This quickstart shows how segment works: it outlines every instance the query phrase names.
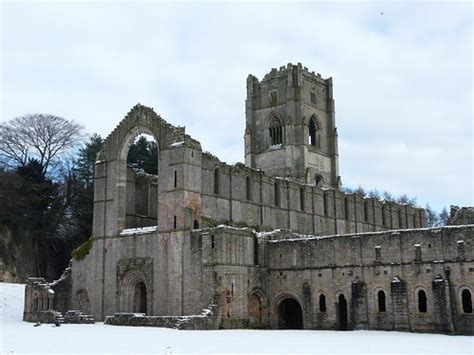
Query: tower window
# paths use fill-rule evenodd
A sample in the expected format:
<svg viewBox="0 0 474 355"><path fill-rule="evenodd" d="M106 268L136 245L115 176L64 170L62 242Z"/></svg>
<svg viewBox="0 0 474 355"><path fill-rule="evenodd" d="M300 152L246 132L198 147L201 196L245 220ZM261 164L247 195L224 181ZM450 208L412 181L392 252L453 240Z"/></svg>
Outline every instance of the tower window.
<svg viewBox="0 0 474 355"><path fill-rule="evenodd" d="M418 293L418 309L420 313L426 313L427 311L427 298L426 294L424 290L419 290Z"/></svg>
<svg viewBox="0 0 474 355"><path fill-rule="evenodd" d="M473 313L472 306L472 300L471 293L468 289L464 289L462 292L461 297L462 295L462 304L463 312L466 313Z"/></svg>
<svg viewBox="0 0 474 355"><path fill-rule="evenodd" d="M386 301L385 292L382 290L381 290L377 293L378 305L378 311L381 312L386 312Z"/></svg>
<svg viewBox="0 0 474 355"><path fill-rule="evenodd" d="M174 188L178 187L177 186L177 172L175 169L174 174Z"/></svg>
<svg viewBox="0 0 474 355"><path fill-rule="evenodd" d="M219 169L216 168L214 171L214 186L213 184L214 190L214 194L219 194Z"/></svg>
<svg viewBox="0 0 474 355"><path fill-rule="evenodd" d="M364 201L364 221L367 222L368 222L368 202L366 201Z"/></svg>
<svg viewBox="0 0 474 355"><path fill-rule="evenodd" d="M402 228L402 222L403 222L402 218L402 214L401 209L398 209L398 216L399 224L399 228Z"/></svg>
<svg viewBox="0 0 474 355"><path fill-rule="evenodd" d="M272 146L280 144L284 143L283 142L283 133L282 124L279 118L275 116L270 120L269 128L270 144Z"/></svg>
<svg viewBox="0 0 474 355"><path fill-rule="evenodd" d="M320 143L319 128L315 117L314 116L310 119L309 126L309 134L308 143L313 146L320 147Z"/></svg>
<svg viewBox="0 0 474 355"><path fill-rule="evenodd" d="M316 92L311 92L310 95L310 99L311 103L316 104Z"/></svg>
<svg viewBox="0 0 474 355"><path fill-rule="evenodd" d="M252 199L252 182L250 176L247 176L246 179L246 199L247 201L251 201Z"/></svg>
<svg viewBox="0 0 474 355"><path fill-rule="evenodd" d="M385 205L382 205L382 210L381 208L382 216L382 225L385 226L386 226L386 222L385 209Z"/></svg>
<svg viewBox="0 0 474 355"><path fill-rule="evenodd" d="M275 206L280 206L280 184L277 182L275 182L274 187L274 202Z"/></svg>
<svg viewBox="0 0 474 355"><path fill-rule="evenodd" d="M304 211L305 209L305 193L304 188L300 188L300 207L301 211Z"/></svg>
<svg viewBox="0 0 474 355"><path fill-rule="evenodd" d="M174 216L173 223L174 230L175 229L177 229L177 216Z"/></svg>

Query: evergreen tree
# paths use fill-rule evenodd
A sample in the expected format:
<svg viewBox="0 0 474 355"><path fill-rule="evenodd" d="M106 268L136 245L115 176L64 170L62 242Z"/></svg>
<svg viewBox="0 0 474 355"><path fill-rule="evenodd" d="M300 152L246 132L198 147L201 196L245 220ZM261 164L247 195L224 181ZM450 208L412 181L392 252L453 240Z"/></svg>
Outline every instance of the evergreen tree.
<svg viewBox="0 0 474 355"><path fill-rule="evenodd" d="M449 215L448 211L446 207L443 207L443 208L438 217L438 225L442 226L447 225L449 217Z"/></svg>
<svg viewBox="0 0 474 355"><path fill-rule="evenodd" d="M431 208L429 204L427 204L425 208L426 212L427 221L428 227L432 227L437 225L438 223L438 216L436 212Z"/></svg>
<svg viewBox="0 0 474 355"><path fill-rule="evenodd" d="M158 151L156 142L150 141L142 134L130 147L129 153L127 159L127 164L132 167L136 169L141 170L149 174L158 175Z"/></svg>

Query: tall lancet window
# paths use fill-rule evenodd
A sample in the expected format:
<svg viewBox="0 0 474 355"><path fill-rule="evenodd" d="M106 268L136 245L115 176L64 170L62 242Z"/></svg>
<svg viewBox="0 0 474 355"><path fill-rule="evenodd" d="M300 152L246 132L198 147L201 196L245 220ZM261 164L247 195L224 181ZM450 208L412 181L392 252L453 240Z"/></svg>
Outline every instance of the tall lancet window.
<svg viewBox="0 0 474 355"><path fill-rule="evenodd" d="M316 121L315 117L312 117L309 122L309 132L308 143L313 146L320 148L320 132L317 121Z"/></svg>
<svg viewBox="0 0 474 355"><path fill-rule="evenodd" d="M271 118L269 126L270 146L281 144L283 143L283 129L281 121L278 117L275 116Z"/></svg>

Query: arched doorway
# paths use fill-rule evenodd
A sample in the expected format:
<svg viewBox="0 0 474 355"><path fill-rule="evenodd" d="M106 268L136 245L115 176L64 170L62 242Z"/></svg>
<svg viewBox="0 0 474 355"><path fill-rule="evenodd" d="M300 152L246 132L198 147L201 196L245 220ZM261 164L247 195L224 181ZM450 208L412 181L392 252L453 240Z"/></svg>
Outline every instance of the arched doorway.
<svg viewBox="0 0 474 355"><path fill-rule="evenodd" d="M287 298L280 302L278 309L278 329L303 329L303 325L302 310L300 304L295 299L291 298Z"/></svg>
<svg viewBox="0 0 474 355"><path fill-rule="evenodd" d="M141 313L146 313L147 311L147 293L145 284L143 282L139 282L135 284L134 291L133 304L134 312Z"/></svg>
<svg viewBox="0 0 474 355"><path fill-rule="evenodd" d="M348 317L347 306L347 302L344 295L340 294L338 298L338 320L339 330L347 330L348 328Z"/></svg>

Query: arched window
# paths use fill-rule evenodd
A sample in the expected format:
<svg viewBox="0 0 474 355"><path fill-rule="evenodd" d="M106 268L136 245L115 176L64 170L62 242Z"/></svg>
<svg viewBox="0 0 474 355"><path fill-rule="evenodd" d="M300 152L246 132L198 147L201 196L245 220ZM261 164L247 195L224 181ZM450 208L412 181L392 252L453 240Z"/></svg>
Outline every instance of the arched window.
<svg viewBox="0 0 474 355"><path fill-rule="evenodd" d="M214 171L214 194L219 194L219 169L216 168Z"/></svg>
<svg viewBox="0 0 474 355"><path fill-rule="evenodd" d="M300 188L300 207L301 211L304 211L305 209L305 193L304 188Z"/></svg>
<svg viewBox="0 0 474 355"><path fill-rule="evenodd" d="M275 182L274 187L274 200L275 206L280 206L280 184L277 182Z"/></svg>
<svg viewBox="0 0 474 355"><path fill-rule="evenodd" d="M326 299L324 294L320 294L319 299L319 311L322 312L326 312Z"/></svg>
<svg viewBox="0 0 474 355"><path fill-rule="evenodd" d="M419 290L418 293L418 311L421 313L426 313L427 311L427 298L426 294L424 290Z"/></svg>
<svg viewBox="0 0 474 355"><path fill-rule="evenodd" d="M175 229L177 229L177 216L174 216L173 223L174 230Z"/></svg>
<svg viewBox="0 0 474 355"><path fill-rule="evenodd" d="M308 143L313 146L320 147L320 141L319 128L316 120L315 117L312 117L309 122L309 132Z"/></svg>
<svg viewBox="0 0 474 355"><path fill-rule="evenodd" d="M473 313L472 304L471 292L467 289L464 289L462 292L461 297L462 295L462 308L464 313Z"/></svg>
<svg viewBox="0 0 474 355"><path fill-rule="evenodd" d="M382 290L381 290L377 293L378 307L378 311L381 312L386 312L386 301L385 292Z"/></svg>
<svg viewBox="0 0 474 355"><path fill-rule="evenodd" d="M246 200L248 201L252 200L252 182L250 176L247 176L246 179Z"/></svg>
<svg viewBox="0 0 474 355"><path fill-rule="evenodd" d="M283 142L283 131L282 124L279 118L275 116L273 116L270 121L269 126L270 145L272 146L280 144L284 143Z"/></svg>

